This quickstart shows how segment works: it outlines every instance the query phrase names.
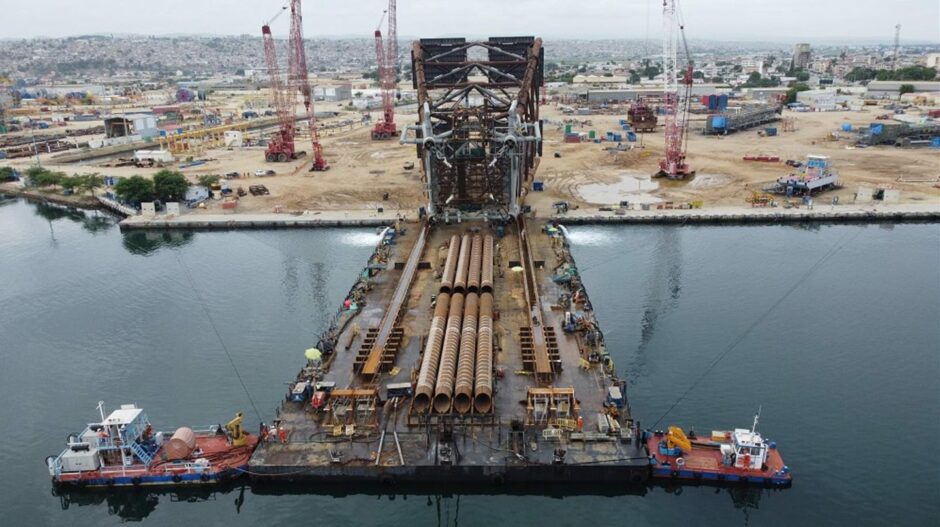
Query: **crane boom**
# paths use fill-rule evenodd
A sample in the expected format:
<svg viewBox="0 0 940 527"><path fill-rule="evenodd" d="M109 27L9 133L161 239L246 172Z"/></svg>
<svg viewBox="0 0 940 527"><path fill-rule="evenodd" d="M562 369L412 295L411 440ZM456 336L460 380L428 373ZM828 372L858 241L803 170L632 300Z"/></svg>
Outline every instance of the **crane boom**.
<svg viewBox="0 0 940 527"><path fill-rule="evenodd" d="M664 130L665 144L664 156L660 163L660 169L656 176L664 176L674 179L682 179L695 175L685 161L686 155L686 140L688 124L688 111L691 92L693 65L685 37L684 26L678 19L677 0L663 0L663 29L664 100L665 118ZM686 57L686 66L681 78L681 90L677 54L678 38L681 35Z"/></svg>
<svg viewBox="0 0 940 527"><path fill-rule="evenodd" d="M266 160L270 162L287 160L294 157L294 116L292 112L292 107L287 104L284 98L285 94L281 80L280 72L277 61L275 44L269 24L264 24L262 28L263 45L268 72L270 76L273 102L278 121L278 130L269 137L265 155Z"/></svg>
<svg viewBox="0 0 940 527"><path fill-rule="evenodd" d="M291 0L291 21L289 39L289 82L294 86L289 86L291 95L291 104L298 91L302 96L304 111L303 119L307 121L311 140L312 152L314 157L311 171L322 171L330 168L324 157L315 118L313 99L309 82L308 70L303 37L301 0Z"/></svg>
<svg viewBox="0 0 940 527"><path fill-rule="evenodd" d="M389 40L387 48L383 44L381 29L377 28L374 33L378 78L382 102L383 114L382 118L372 129L371 136L373 140L387 139L399 135L394 119L394 104L395 80L397 72L397 39L396 0L389 0L388 10L382 15L388 14L388 30Z"/></svg>

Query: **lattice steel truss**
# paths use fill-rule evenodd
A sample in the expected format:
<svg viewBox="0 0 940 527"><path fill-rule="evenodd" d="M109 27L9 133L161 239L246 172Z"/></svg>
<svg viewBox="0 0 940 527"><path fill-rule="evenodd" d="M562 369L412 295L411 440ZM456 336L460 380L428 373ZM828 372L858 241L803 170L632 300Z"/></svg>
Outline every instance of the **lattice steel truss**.
<svg viewBox="0 0 940 527"><path fill-rule="evenodd" d="M418 123L403 128L400 140L402 144L415 144L418 158L422 160L427 190L429 216L472 214L503 218L518 215L520 194L541 153L541 123L538 116L539 88L543 82L543 52L541 39L530 37L492 37L485 41L467 41L463 38L443 39L421 39L412 45L412 69L413 83L418 95Z"/></svg>

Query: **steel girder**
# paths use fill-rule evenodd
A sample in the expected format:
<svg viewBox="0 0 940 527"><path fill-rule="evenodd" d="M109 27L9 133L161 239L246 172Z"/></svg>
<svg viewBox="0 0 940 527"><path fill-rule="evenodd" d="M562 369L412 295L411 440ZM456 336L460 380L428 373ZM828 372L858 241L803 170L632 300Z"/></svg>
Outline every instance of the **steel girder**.
<svg viewBox="0 0 940 527"><path fill-rule="evenodd" d="M541 123L538 116L539 88L543 82L543 52L541 39L530 37L492 37L485 41L467 41L463 38L441 39L424 39L414 42L412 52L413 83L418 95L418 123L403 128L400 139L401 144L415 144L427 187L428 215L471 214L505 218L519 214L521 192L541 152Z"/></svg>

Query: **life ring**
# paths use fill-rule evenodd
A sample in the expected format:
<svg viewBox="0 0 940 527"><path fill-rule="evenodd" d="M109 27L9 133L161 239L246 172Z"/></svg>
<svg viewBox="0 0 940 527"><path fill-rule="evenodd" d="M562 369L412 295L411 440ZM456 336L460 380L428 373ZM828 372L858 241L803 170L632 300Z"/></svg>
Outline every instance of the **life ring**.
<svg viewBox="0 0 940 527"><path fill-rule="evenodd" d="M172 477L173 482L178 483L179 483L182 481L182 477L178 474L174 474Z"/></svg>
<svg viewBox="0 0 940 527"><path fill-rule="evenodd" d="M684 467L685 463L685 462L684 458L680 457L679 456L676 460L676 465L679 469L680 468Z"/></svg>
<svg viewBox="0 0 940 527"><path fill-rule="evenodd" d="M133 477L131 481L133 485L138 486L142 483L142 479L139 477Z"/></svg>

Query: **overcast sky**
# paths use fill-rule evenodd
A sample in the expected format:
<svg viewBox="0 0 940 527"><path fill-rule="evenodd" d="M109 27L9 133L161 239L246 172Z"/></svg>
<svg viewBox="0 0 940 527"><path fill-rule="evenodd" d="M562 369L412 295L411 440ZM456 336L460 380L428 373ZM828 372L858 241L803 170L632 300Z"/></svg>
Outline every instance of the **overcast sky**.
<svg viewBox="0 0 940 527"><path fill-rule="evenodd" d="M902 24L902 40L940 42L940 0L686 0L681 3L689 39L833 42L839 39L893 41L894 24ZM659 38L661 23L661 0L398 0L399 35L425 37L465 35L484 36L531 34L548 38ZM0 37L64 36L95 33L174 34L260 34L260 28L287 0L0 0ZM304 0L304 36L371 36L388 0ZM287 35L287 16L276 21L273 27L275 34Z"/></svg>

